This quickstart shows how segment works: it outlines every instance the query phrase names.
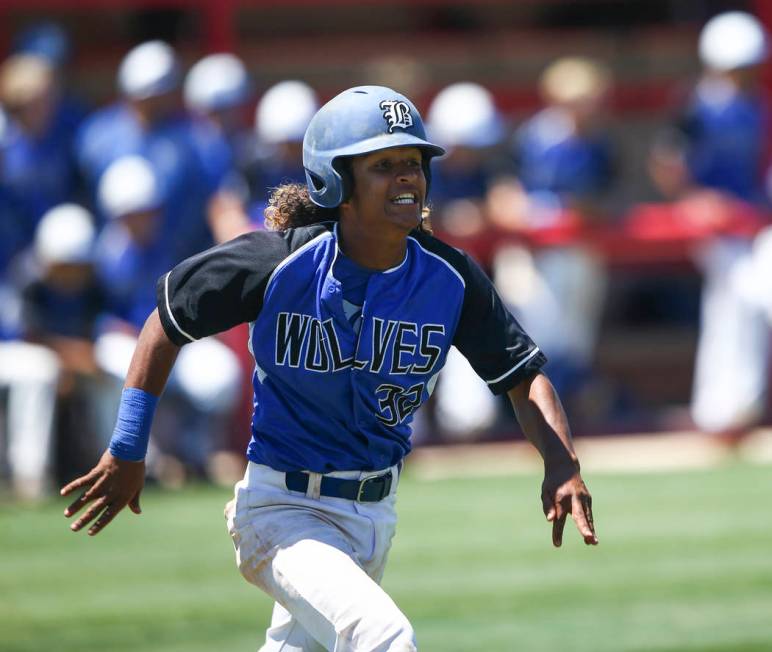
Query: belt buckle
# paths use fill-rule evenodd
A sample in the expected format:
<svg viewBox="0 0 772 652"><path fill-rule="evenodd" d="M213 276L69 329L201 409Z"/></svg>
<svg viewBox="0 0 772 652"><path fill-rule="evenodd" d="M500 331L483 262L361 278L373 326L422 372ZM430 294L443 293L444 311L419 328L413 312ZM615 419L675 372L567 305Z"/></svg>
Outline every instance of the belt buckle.
<svg viewBox="0 0 772 652"><path fill-rule="evenodd" d="M384 490L380 497L376 500L367 502L377 502L383 499L389 492L391 488L392 476L392 472L388 471L387 473L381 475L368 477L361 480L357 491L357 495L355 501L358 503L362 503L363 494L369 482L383 481L384 485Z"/></svg>

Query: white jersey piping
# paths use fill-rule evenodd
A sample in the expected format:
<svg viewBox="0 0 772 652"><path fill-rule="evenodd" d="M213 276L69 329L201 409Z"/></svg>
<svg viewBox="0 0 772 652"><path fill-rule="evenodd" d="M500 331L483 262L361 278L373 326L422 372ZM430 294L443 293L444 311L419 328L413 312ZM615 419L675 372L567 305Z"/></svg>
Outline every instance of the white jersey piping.
<svg viewBox="0 0 772 652"><path fill-rule="evenodd" d="M463 278L459 272L455 268L452 264L439 255L432 252L423 247L414 237L408 235L408 239L413 241L419 248L427 254L439 260L451 270L459 280L465 289L465 282Z"/></svg>
<svg viewBox="0 0 772 652"><path fill-rule="evenodd" d="M273 280L277 273L286 267L291 261L297 257L307 249L311 247L319 241L327 238L331 238L334 236L329 230L320 234L290 254L279 263L273 271L267 281L264 296L266 296Z"/></svg>
<svg viewBox="0 0 772 652"><path fill-rule="evenodd" d="M514 366L506 372L500 376L494 379L485 381L488 385L494 384L502 380L508 376L519 368L525 364L531 359L541 350L537 346L527 357L519 362Z"/></svg>
<svg viewBox="0 0 772 652"><path fill-rule="evenodd" d="M171 310L169 298L169 288L168 290L169 279L171 272L168 272L165 278L165 305L169 319L178 331L181 334L187 338L192 342L196 342L196 339L190 335L180 327Z"/></svg>

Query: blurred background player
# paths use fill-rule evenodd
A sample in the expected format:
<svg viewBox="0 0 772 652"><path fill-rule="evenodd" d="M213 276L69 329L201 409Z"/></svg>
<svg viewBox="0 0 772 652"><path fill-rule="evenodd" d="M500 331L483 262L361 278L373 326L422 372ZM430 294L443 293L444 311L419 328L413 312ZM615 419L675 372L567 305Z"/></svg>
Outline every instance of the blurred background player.
<svg viewBox="0 0 772 652"><path fill-rule="evenodd" d="M156 303L155 282L163 273L158 271L172 259L161 230L166 200L150 163L140 157L131 156L118 159L108 167L99 183L98 196L103 212L110 221L100 236L96 253L97 271L106 291L110 314L97 341L96 356L99 367L113 379L115 407L136 344L137 336L149 313L148 306ZM186 472L205 476L211 458L221 445L222 430L239 396L241 372L234 354L215 338L189 345L180 357L168 387L170 409L160 421L155 441L163 454L157 474L175 483L183 479Z"/></svg>
<svg viewBox="0 0 772 652"><path fill-rule="evenodd" d="M516 179L502 179L488 193L487 207L489 218L496 228L524 235L535 247L515 245L499 248L494 259L494 279L504 298L526 328L539 333L550 353L548 368L553 382L565 398L569 410L576 395L589 381L607 283L605 268L595 253L583 241L584 232L606 219L603 205L615 179L612 148L607 128L606 103L611 82L610 71L599 62L585 58L569 57L555 61L547 67L540 78L539 87L545 107L519 127L512 142L512 150L517 172Z"/></svg>
<svg viewBox="0 0 772 652"><path fill-rule="evenodd" d="M111 417L110 389L97 366L94 353L94 343L100 319L105 311L105 295L95 276L93 261L93 253L96 236L93 217L86 209L74 204L62 204L47 212L38 226L34 244L34 272L22 291L22 329L25 340L44 346L56 355L60 370L57 391L56 441L51 444L56 451L56 473L58 477L71 477L81 472L84 460L94 460L105 443L104 432L109 432Z"/></svg>
<svg viewBox="0 0 772 652"><path fill-rule="evenodd" d="M205 217L205 205L215 188L193 136L193 123L182 110L179 92L181 71L176 54L169 44L159 41L150 41L138 45L125 56L120 65L117 80L121 100L91 115L83 125L77 136L77 154L80 167L95 197L96 187L109 165L121 157L132 155L142 156L150 162L162 193L166 200L160 227L160 236L172 260L176 261L206 248L213 242Z"/></svg>
<svg viewBox="0 0 772 652"><path fill-rule="evenodd" d="M263 223L263 212L267 205L271 189L288 182L304 182L305 176L302 159L302 144L305 130L319 106L318 94L306 83L299 80L285 80L269 88L260 99L255 110L254 126L258 144L258 156L251 174L252 199L248 210L251 220L259 224Z"/></svg>
<svg viewBox="0 0 772 652"><path fill-rule="evenodd" d="M302 161L302 140L307 126L319 105L318 99L313 89L303 81L287 80L278 83L267 90L261 97L256 106L254 120L254 148L250 160L242 159L241 165L234 170L245 184L238 193L234 187L220 193L210 205L209 220L219 243L251 230L263 227L264 215L272 189L286 182L304 182L305 176Z"/></svg>
<svg viewBox="0 0 772 652"><path fill-rule="evenodd" d="M432 174L433 206L437 215L433 215L433 223L439 230L465 237L475 234L486 227L481 205L490 184L496 176L502 172L503 159L501 150L506 134L503 119L490 92L477 83L461 82L447 86L439 92L430 105L427 115L428 128L432 136L447 149L447 155L439 160Z"/></svg>
<svg viewBox="0 0 772 652"><path fill-rule="evenodd" d="M25 226L30 242L36 225L44 213L55 205L76 199L82 194L73 152L73 136L83 116L63 103L55 68L47 58L34 54L13 54L0 65L0 101L8 118L3 146L2 183L17 199L29 221Z"/></svg>
<svg viewBox="0 0 772 652"><path fill-rule="evenodd" d="M214 190L207 207L207 219L215 240L220 243L246 230L243 206L248 200L249 192L245 175L248 167L256 155L255 139L248 122L249 106L253 93L252 83L244 63L233 54L220 53L204 57L192 67L185 78L184 89L185 108L194 116L193 136L210 179L211 186Z"/></svg>
<svg viewBox="0 0 772 652"><path fill-rule="evenodd" d="M78 454L92 460L104 441L94 441L94 432L109 426L109 414L101 411L106 408L93 353L93 338L97 319L103 308L102 295L94 280L92 262L95 233L92 216L84 209L74 204L64 204L53 208L44 215L37 228L32 253L35 273L23 289L23 309L19 327L21 339L0 343L0 383L9 390L8 421L8 461L14 490L20 496L30 498L42 496L49 487L54 469L54 451L61 448L73 453L69 458L71 463ZM80 398L86 407L72 423L72 439L66 443L55 441L55 416L58 398L70 405ZM82 468L69 468L67 472L82 473ZM84 444L88 440L94 448L90 452Z"/></svg>
<svg viewBox="0 0 772 652"><path fill-rule="evenodd" d="M700 327L691 410L693 420L702 431L717 434L731 443L762 417L766 401L769 335L763 309L749 297L758 281L750 278L752 243L747 234L732 234L732 219L753 205L765 209L770 205L764 189L764 170L769 131L767 122L768 105L760 84L761 65L768 59L769 38L757 18L742 12L728 12L715 16L704 26L699 39L699 56L704 70L676 127L659 138L648 165L656 184L664 196L676 202L680 218L700 229L706 238L696 253L696 263L703 275Z"/></svg>
<svg viewBox="0 0 772 652"><path fill-rule="evenodd" d="M478 236L488 229L483 203L489 186L503 170L502 148L506 133L503 118L490 92L479 84L459 81L442 89L431 102L427 114L427 130L431 138L446 149L446 155L433 164L431 181L432 227L439 232L464 241ZM442 435L455 439L472 439L494 424L498 415L498 402L465 359L452 347L437 385L433 405L433 423L426 423L429 413L419 412L414 427L414 436L418 441L430 435L432 426L438 428Z"/></svg>

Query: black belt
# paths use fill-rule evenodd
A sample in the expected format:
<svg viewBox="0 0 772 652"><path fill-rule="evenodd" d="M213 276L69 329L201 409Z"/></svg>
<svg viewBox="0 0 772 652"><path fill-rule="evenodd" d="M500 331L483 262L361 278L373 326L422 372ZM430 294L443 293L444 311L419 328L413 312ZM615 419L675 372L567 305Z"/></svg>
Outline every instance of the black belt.
<svg viewBox="0 0 772 652"><path fill-rule="evenodd" d="M320 488L320 495L347 499L358 502L377 502L389 495L393 481L392 471L378 476L367 477L361 480L347 479L326 476L322 477ZM307 493L310 475L305 472L297 471L285 473L285 484L289 490L303 493Z"/></svg>

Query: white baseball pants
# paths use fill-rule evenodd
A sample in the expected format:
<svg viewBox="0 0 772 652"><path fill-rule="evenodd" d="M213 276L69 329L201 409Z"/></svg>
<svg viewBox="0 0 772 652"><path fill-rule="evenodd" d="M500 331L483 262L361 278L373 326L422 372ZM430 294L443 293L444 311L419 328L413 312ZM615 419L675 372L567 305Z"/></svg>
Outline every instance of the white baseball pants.
<svg viewBox="0 0 772 652"><path fill-rule="evenodd" d="M754 273L752 243L738 239L721 238L705 244L698 253L697 261L704 274L701 311L701 321L694 377L694 385L691 409L693 419L699 428L710 433L744 428L754 425L762 415L766 401L769 345L769 328L763 308L753 300L754 285L765 281Z"/></svg>
<svg viewBox="0 0 772 652"><path fill-rule="evenodd" d="M376 503L362 503L319 495L320 474L313 474L305 495L286 489L283 473L250 462L243 480L236 484L235 499L226 506L225 516L236 551L237 564L243 576L277 601L261 652L310 652L321 650L340 652L413 652L417 649L413 630L407 618L379 585L396 525L395 503L398 468L391 468L394 479L390 495ZM361 479L373 474L355 471L331 473L336 477Z"/></svg>

